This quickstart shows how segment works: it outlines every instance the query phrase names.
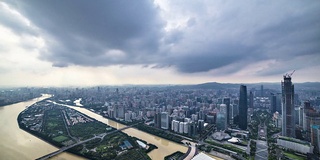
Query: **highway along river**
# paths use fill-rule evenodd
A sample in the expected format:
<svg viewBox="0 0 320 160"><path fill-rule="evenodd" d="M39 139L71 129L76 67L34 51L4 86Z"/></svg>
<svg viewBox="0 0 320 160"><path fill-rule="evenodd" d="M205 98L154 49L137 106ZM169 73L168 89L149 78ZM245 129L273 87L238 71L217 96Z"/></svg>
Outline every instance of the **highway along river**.
<svg viewBox="0 0 320 160"><path fill-rule="evenodd" d="M32 105L36 102L49 97L49 95L44 95L42 97L27 101L6 106L0 107L0 129L1 127L0 134L0 159L9 160L29 160L34 159L55 151L59 149L34 136L20 129L17 122L17 118L20 112L24 110L28 106ZM51 159L57 160L84 159L84 158L71 154L67 153L63 153Z"/></svg>
<svg viewBox="0 0 320 160"><path fill-rule="evenodd" d="M26 159L26 160L38 158L42 156L55 151L59 149L26 132L22 130L18 127L17 118L20 112L24 110L26 106L30 106L36 102L49 97L49 95L44 95L42 97L28 101L23 102L5 106L0 108L0 125L1 129L0 134L0 159L21 160ZM187 147L165 139L143 132L133 128L122 131L130 135L142 139L157 146L159 148L152 151L148 154L153 160L163 160L165 156L169 155L176 151L180 151L185 153L187 151ZM109 120L97 114L83 108L68 106L74 109L100 121L116 128L121 128L126 126L111 120ZM56 160L71 159L84 159L80 157L72 154L67 153L63 153L51 158Z"/></svg>

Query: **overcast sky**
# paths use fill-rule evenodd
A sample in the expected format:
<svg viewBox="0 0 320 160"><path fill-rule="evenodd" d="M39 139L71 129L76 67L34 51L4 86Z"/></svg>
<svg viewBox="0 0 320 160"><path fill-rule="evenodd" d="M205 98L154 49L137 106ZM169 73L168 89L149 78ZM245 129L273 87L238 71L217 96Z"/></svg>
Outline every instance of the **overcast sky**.
<svg viewBox="0 0 320 160"><path fill-rule="evenodd" d="M110 1L64 0L45 1L41 0L22 1L16 0L0 1L0 86L48 86L138 84L192 84L217 81L227 83L280 82L283 74L296 70L293 76L293 82L320 81L320 1L316 0L304 1L296 0L248 1L202 0L198 1L188 0L139 0L135 1L123 0Z"/></svg>

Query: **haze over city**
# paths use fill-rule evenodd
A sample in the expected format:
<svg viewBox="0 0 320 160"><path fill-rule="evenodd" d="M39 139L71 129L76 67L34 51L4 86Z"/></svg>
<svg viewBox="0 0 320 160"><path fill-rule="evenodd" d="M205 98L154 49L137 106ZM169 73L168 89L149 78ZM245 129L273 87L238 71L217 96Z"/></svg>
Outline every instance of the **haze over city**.
<svg viewBox="0 0 320 160"><path fill-rule="evenodd" d="M296 70L294 77L294 82L310 82L319 81L320 57L320 1L270 1L266 2L258 1L177 1L161 0L151 1L147 0L135 1L98 1L94 3L87 1L5 1L0 1L0 86L61 86L80 85L78 86L133 84L192 84L216 81L224 83L281 82L282 75Z"/></svg>

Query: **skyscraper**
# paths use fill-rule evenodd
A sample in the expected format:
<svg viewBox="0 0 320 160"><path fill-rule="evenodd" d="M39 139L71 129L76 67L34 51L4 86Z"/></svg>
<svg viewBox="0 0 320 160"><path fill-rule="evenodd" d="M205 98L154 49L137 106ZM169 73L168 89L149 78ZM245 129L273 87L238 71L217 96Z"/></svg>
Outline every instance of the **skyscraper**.
<svg viewBox="0 0 320 160"><path fill-rule="evenodd" d="M252 108L253 110L253 105L254 101L253 103L254 100L253 93L254 92L250 91L249 96L249 108Z"/></svg>
<svg viewBox="0 0 320 160"><path fill-rule="evenodd" d="M290 137L294 137L295 139L295 117L294 98L294 86L291 81L291 75L286 74L285 76L284 74L284 80L285 81L281 82L282 92L282 135L285 136Z"/></svg>
<svg viewBox="0 0 320 160"><path fill-rule="evenodd" d="M161 128L161 113L157 112L154 117L154 123L156 128Z"/></svg>
<svg viewBox="0 0 320 160"><path fill-rule="evenodd" d="M247 87L245 85L241 85L240 87L240 91L239 108L239 128L243 130L246 130L247 128L247 112L248 108L247 95Z"/></svg>
<svg viewBox="0 0 320 160"><path fill-rule="evenodd" d="M201 132L204 128L204 120L198 120L198 131Z"/></svg>
<svg viewBox="0 0 320 160"><path fill-rule="evenodd" d="M230 106L230 98L225 97L223 100L223 104L227 105L226 106L226 124L229 125L231 120L232 120L231 116L232 117Z"/></svg>
<svg viewBox="0 0 320 160"><path fill-rule="evenodd" d="M275 96L272 92L271 97L271 101L270 110L272 114L276 112L277 108L277 99L276 94Z"/></svg>
<svg viewBox="0 0 320 160"><path fill-rule="evenodd" d="M161 115L161 128L164 129L169 129L169 116L167 112L162 112Z"/></svg>
<svg viewBox="0 0 320 160"><path fill-rule="evenodd" d="M311 143L315 148L316 152L320 153L320 125L312 125L311 128Z"/></svg>
<svg viewBox="0 0 320 160"><path fill-rule="evenodd" d="M220 110L217 114L217 118L216 122L217 130L223 130L227 129L227 105L225 104L221 104L220 106Z"/></svg>
<svg viewBox="0 0 320 160"><path fill-rule="evenodd" d="M125 106L121 105L119 105L118 108L118 117L116 118L124 118L125 114Z"/></svg>

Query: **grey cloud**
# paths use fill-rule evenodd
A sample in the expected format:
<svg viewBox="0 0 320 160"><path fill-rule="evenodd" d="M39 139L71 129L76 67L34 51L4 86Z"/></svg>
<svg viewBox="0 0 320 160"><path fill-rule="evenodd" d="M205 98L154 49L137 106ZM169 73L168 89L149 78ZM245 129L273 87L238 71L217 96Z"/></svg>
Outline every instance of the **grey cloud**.
<svg viewBox="0 0 320 160"><path fill-rule="evenodd" d="M97 1L93 3L88 1L60 1L35 1L30 2L20 1L15 1L12 6L18 6L17 9L30 18L30 20L47 34L53 43L48 43L49 52L42 54L40 58L46 60L56 63L83 65L93 66L102 65L125 64L139 63L143 62L142 54L146 58L150 54L157 53L159 42L162 36L162 29L164 24L158 15L157 10L152 1L140 1L136 2L132 1ZM115 49L121 50L128 54L128 59L112 60L104 54L109 50ZM62 65L53 65L57 67Z"/></svg>
<svg viewBox="0 0 320 160"><path fill-rule="evenodd" d="M288 58L284 60L278 60L278 61L267 68L257 73L256 74L256 75L261 76L275 75L280 74L284 74L290 72L294 70L297 70L297 72L301 69L309 67L318 66L320 65L319 63L320 59L320 54L316 54L318 55L303 55L295 57Z"/></svg>
<svg viewBox="0 0 320 160"><path fill-rule="evenodd" d="M2 2L0 2L0 23L5 26L9 28L17 34L22 34L37 35L37 32L36 32L34 27L30 26L27 25L27 24L22 17L17 16L17 15L8 9L6 4Z"/></svg>
<svg viewBox="0 0 320 160"><path fill-rule="evenodd" d="M243 61L249 61L253 59L249 58L253 56L256 52L256 48L252 46L246 46L239 43L230 43L229 44L219 43L209 44L213 46L208 46L204 49L195 50L194 52L184 56L185 57L172 57L172 63L182 72L192 73L199 72L206 72L210 70L219 68ZM242 68L238 67L237 70L230 70L222 74L228 74L237 71ZM259 55L255 55L258 60L263 58Z"/></svg>
<svg viewBox="0 0 320 160"><path fill-rule="evenodd" d="M320 54L320 48L319 46L320 42L320 17L318 16L320 13L319 8L317 9L313 9L305 10L305 14L294 15L290 15L284 20L276 24L268 26L262 29L256 33L258 40L264 43L268 50L273 51L275 53L274 57L282 58L284 59L289 57L287 56L299 56L309 54ZM282 50L282 54L280 54L276 51L282 48L287 48L286 50Z"/></svg>
<svg viewBox="0 0 320 160"><path fill-rule="evenodd" d="M177 14L188 17L185 27L173 29L168 32L164 31L166 19L161 19L159 15L159 8L151 1L146 0L138 1L99 1L91 2L82 0L74 2L70 0L58 1L43 1L37 0L25 2L27 1L7 1L41 30L41 35L44 36L48 47L46 52L42 52L40 59L52 62L53 66L60 67L66 67L70 65L97 66L119 65L124 66L135 64L140 64L144 67L156 68L175 67L178 71L186 73L204 72L215 70L217 74L232 74L254 62L275 59L279 63L284 62L288 59L305 55L320 55L320 16L320 3L316 1L306 3L302 2L281 1L260 3L226 2L207 2L212 4L204 4L181 1L173 1L169 3L177 3L172 10ZM9 20L7 15L0 15L4 24L19 32L24 32L25 27ZM283 70L276 67L272 67L255 74L260 75L277 74ZM115 50L122 52L118 57L108 53ZM306 64L299 65L300 69L316 63ZM287 69L294 66L294 62L290 64ZM227 66L232 66L228 69L221 69ZM212 5L217 10L211 10Z"/></svg>
<svg viewBox="0 0 320 160"><path fill-rule="evenodd" d="M68 64L60 62L53 62L52 66L57 67L67 67L68 65Z"/></svg>
<svg viewBox="0 0 320 160"><path fill-rule="evenodd" d="M305 55L312 55L314 57L320 54L320 16L320 3L313 1L313 3L295 2L289 3L285 6L281 5L286 1L281 1L281 3L256 4L252 3L248 4L232 2L232 5L226 5L222 4L221 11L217 16L209 17L205 15L197 15L197 22L195 28L199 24L198 22L202 23L202 27L196 28L195 32L188 34L184 33L184 41L189 43L181 43L180 49L189 54L180 57L176 57L170 62L176 66L179 71L191 73L198 72L206 72L210 70L215 70L218 75L235 73L248 65L259 61L276 59L280 63L285 62L290 59ZM293 68L303 68L316 65L316 63L301 63L298 65L289 62L287 67L281 66L264 69L261 73L253 73L251 74L266 75L278 74ZM228 70L222 70L220 74L218 70L227 66L238 66ZM246 8L241 10L238 8ZM200 10L199 13L204 13Z"/></svg>
<svg viewBox="0 0 320 160"><path fill-rule="evenodd" d="M164 40L166 44L175 44L179 42L179 41L183 39L183 32L177 29L175 30L174 30L168 33L167 34Z"/></svg>
<svg viewBox="0 0 320 160"><path fill-rule="evenodd" d="M195 18L191 18L189 19L188 19L187 23L188 27L191 27L195 25L196 23L196 19Z"/></svg>

